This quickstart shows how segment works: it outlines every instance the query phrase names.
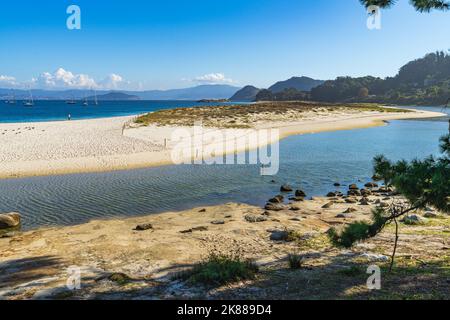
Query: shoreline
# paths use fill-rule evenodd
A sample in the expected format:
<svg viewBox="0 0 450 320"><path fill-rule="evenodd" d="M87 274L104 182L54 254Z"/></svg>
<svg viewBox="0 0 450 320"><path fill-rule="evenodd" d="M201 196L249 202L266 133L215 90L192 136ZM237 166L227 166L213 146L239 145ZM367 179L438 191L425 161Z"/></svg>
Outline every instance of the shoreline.
<svg viewBox="0 0 450 320"><path fill-rule="evenodd" d="M10 179L42 176L61 175L83 173L95 173L147 168L170 165L174 165L171 159L171 148L164 146L166 139L170 139L170 134L176 129L183 128L191 131L191 128L174 126L153 126L123 129L124 125L136 116L101 118L83 120L42 122L36 123L10 123L0 124L0 139L2 143L0 147L0 156L5 155L0 164L0 179ZM436 112L413 110L413 113L394 113L350 114L332 115L316 119L295 121L270 122L257 125L252 129L279 129L279 137L265 142L247 146L240 149L224 150L224 154L253 150L284 139L293 135L311 134L321 132L360 129L386 125L386 121L395 120L439 117L444 114ZM232 129L237 135L247 136L246 129ZM218 143L227 143L226 139Z"/></svg>

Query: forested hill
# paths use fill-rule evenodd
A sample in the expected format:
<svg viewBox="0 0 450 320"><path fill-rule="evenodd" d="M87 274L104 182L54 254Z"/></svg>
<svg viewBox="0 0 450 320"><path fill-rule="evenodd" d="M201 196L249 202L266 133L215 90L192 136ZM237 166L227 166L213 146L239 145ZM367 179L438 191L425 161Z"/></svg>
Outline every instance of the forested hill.
<svg viewBox="0 0 450 320"><path fill-rule="evenodd" d="M323 84L311 90L311 99L319 101L339 102L346 101L367 101L406 104L437 105L444 104L450 97L450 55L443 52L437 52L429 54L422 58L410 62L403 66L395 77L390 77L383 79L369 76L360 78L340 77L335 80L327 81Z"/></svg>

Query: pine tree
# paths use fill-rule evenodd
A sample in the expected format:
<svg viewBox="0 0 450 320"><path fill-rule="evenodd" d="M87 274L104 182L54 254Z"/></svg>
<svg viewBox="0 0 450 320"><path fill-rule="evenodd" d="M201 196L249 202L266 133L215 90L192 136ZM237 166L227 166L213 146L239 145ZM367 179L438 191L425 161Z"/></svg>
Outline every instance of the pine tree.
<svg viewBox="0 0 450 320"><path fill-rule="evenodd" d="M380 233L388 224L395 223L396 229L396 234L390 269L393 267L398 240L398 219L406 215L411 212L431 206L444 213L450 214L450 133L440 139L440 145L442 153L442 157L436 158L431 156L423 160L415 160L408 162L403 160L393 163L383 156L376 156L374 159L374 171L376 175L384 179L386 186L392 186L408 200L407 204L393 202L388 209L377 208L372 214L372 222L355 222L348 225L340 232L333 228L329 230L328 234L331 240L336 246L348 248L353 246L357 242L365 240L373 237Z"/></svg>
<svg viewBox="0 0 450 320"><path fill-rule="evenodd" d="M422 12L429 12L434 9L441 10L446 10L450 9L450 3L446 0L410 0L411 4L414 6L417 11ZM368 8L373 5L378 6L381 8L388 8L392 6L396 3L396 0L360 0L361 3Z"/></svg>

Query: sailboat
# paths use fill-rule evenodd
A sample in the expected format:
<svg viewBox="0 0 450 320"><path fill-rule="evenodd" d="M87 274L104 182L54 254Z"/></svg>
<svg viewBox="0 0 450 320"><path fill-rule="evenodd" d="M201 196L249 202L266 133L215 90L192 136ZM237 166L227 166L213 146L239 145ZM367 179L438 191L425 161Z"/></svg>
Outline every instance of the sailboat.
<svg viewBox="0 0 450 320"><path fill-rule="evenodd" d="M15 94L13 93L12 95L12 99L7 102L10 104L16 104Z"/></svg>
<svg viewBox="0 0 450 320"><path fill-rule="evenodd" d="M96 91L94 88L94 104L97 105L98 105L98 101Z"/></svg>
<svg viewBox="0 0 450 320"><path fill-rule="evenodd" d="M76 102L74 98L72 97L71 99L66 101L66 104L72 105L76 104Z"/></svg>
<svg viewBox="0 0 450 320"><path fill-rule="evenodd" d="M34 106L33 96L32 95L31 90L29 90L29 99L28 101L24 101L23 104L25 106L29 107Z"/></svg>
<svg viewBox="0 0 450 320"><path fill-rule="evenodd" d="M90 105L89 104L86 96L84 99L83 105L86 106Z"/></svg>

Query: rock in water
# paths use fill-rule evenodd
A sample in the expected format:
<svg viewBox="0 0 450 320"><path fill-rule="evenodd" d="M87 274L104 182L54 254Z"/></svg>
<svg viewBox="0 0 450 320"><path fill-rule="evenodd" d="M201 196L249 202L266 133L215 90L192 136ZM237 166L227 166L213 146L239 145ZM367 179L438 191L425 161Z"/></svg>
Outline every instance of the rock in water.
<svg viewBox="0 0 450 320"><path fill-rule="evenodd" d="M295 195L297 197L301 197L305 198L306 197L306 193L302 190L296 190Z"/></svg>
<svg viewBox="0 0 450 320"><path fill-rule="evenodd" d="M368 182L370 183L366 183L365 186L367 188L378 188L378 184L373 182Z"/></svg>
<svg viewBox="0 0 450 320"><path fill-rule="evenodd" d="M276 196L268 201L271 203L282 203L284 201L284 197L281 195L277 195L279 196Z"/></svg>
<svg viewBox="0 0 450 320"><path fill-rule="evenodd" d="M293 190L291 186L286 184L282 186L281 185L280 191L283 192L292 192Z"/></svg>
<svg viewBox="0 0 450 320"><path fill-rule="evenodd" d="M352 184L349 186L349 190L359 190L358 186L356 184Z"/></svg>
<svg viewBox="0 0 450 320"><path fill-rule="evenodd" d="M11 212L13 213L0 214L0 229L4 229L15 228L21 225L21 216L19 213Z"/></svg>

